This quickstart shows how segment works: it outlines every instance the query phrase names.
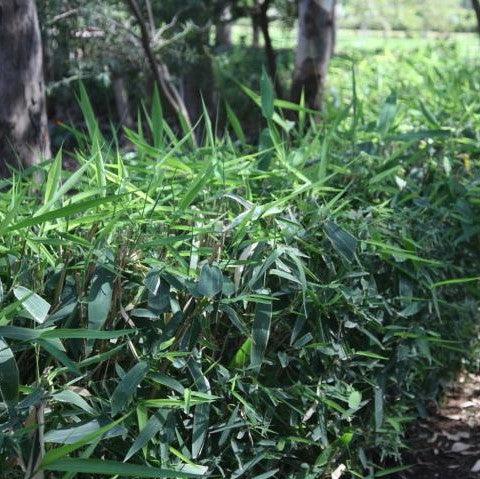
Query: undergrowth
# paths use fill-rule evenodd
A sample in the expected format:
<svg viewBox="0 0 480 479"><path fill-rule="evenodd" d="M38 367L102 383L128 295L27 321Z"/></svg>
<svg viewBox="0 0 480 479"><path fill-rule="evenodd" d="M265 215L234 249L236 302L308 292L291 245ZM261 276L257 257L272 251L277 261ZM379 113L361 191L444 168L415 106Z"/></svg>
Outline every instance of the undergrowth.
<svg viewBox="0 0 480 479"><path fill-rule="evenodd" d="M0 395L0 464L5 477L20 477L22 469L35 470L35 442L45 445L46 453L39 467L60 477L146 477L323 478L344 463L344 477L381 478L399 470L405 426L440 393L443 382L472 356L478 319L480 102L480 75L474 65L461 62L455 50L444 49L397 54L381 53L360 62L338 57L332 68L331 84L337 86L319 124L306 109L275 101L268 78L263 75L261 96L244 87L245 100L259 105L266 126L257 145L246 145L241 124L232 110L228 109L229 130L222 135L204 118L202 143L187 129L180 136L165 124L157 94L135 130L124 133L135 149L124 153L102 135L84 89L79 92L87 128L82 132L71 129L81 147L73 154L79 166L75 172L62 170L62 154L38 167L46 178L41 186L31 186L37 171L25 171L3 181L0 196ZM297 123L285 119L282 111L297 108ZM397 63L382 61L390 55Z"/></svg>

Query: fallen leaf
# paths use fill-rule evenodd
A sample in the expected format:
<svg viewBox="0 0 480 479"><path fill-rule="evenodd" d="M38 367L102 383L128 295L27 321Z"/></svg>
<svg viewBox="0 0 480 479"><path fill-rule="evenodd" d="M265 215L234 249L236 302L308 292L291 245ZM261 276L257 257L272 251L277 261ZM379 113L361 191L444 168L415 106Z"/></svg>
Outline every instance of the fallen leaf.
<svg viewBox="0 0 480 479"><path fill-rule="evenodd" d="M460 431L454 434L442 430L442 435L444 436L448 439L452 441L458 441L462 439L466 439L470 438L470 433L466 431Z"/></svg>
<svg viewBox="0 0 480 479"><path fill-rule="evenodd" d="M478 460L477 460L471 469L471 472L480 472L480 459Z"/></svg>
<svg viewBox="0 0 480 479"><path fill-rule="evenodd" d="M472 445L461 442L457 442L452 445L451 452L455 452L459 453L460 452L465 451L470 448L472 447L470 446Z"/></svg>
<svg viewBox="0 0 480 479"><path fill-rule="evenodd" d="M340 479L343 474L343 472L345 472L347 468L346 467L344 464L340 464L332 473L331 475L331 479Z"/></svg>

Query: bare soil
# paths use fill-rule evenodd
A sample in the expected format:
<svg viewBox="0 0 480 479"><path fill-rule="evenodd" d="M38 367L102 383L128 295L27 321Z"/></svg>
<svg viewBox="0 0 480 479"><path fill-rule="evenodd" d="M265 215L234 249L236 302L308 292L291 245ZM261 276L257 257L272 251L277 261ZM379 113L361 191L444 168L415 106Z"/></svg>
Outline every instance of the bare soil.
<svg viewBox="0 0 480 479"><path fill-rule="evenodd" d="M456 382L448 387L444 398L439 407L435 408L427 419L419 421L411 427L407 437L407 442L410 448L404 459L407 464L413 464L412 468L397 475L397 479L480 479L480 374L461 373Z"/></svg>

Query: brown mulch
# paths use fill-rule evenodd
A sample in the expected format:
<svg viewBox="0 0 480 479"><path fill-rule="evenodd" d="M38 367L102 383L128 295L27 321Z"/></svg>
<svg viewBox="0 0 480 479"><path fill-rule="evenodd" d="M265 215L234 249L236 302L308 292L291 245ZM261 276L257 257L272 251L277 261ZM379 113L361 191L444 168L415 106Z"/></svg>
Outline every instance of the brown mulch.
<svg viewBox="0 0 480 479"><path fill-rule="evenodd" d="M414 464L412 468L397 475L397 479L480 479L480 374L461 373L456 382L447 388L445 396L441 404L427 419L419 421L413 425L408 434L407 439L410 450L405 456L405 463Z"/></svg>

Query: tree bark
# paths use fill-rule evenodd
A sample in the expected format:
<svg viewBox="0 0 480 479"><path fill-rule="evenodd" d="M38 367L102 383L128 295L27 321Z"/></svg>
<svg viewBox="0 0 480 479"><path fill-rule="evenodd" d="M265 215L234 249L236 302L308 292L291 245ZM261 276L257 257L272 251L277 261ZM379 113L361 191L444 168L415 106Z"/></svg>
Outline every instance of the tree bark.
<svg viewBox="0 0 480 479"><path fill-rule="evenodd" d="M480 1L478 0L472 0L472 5L474 9L476 15L477 21L477 26L478 32L480 35Z"/></svg>
<svg viewBox="0 0 480 479"><path fill-rule="evenodd" d="M124 78L121 76L114 76L112 80L112 84L115 102L120 124L127 127L131 129L134 125L133 117L132 116L128 96L128 92L126 87Z"/></svg>
<svg viewBox="0 0 480 479"><path fill-rule="evenodd" d="M9 175L8 164L16 168L27 167L38 163L41 159L50 157L50 143L48 134L45 95L42 46L36 6L34 0L0 0L0 177Z"/></svg>
<svg viewBox="0 0 480 479"><path fill-rule="evenodd" d="M264 47L268 72L274 84L276 92L278 97L282 97L283 95L281 86L278 80L277 73L276 54L272 44L269 29L268 11L270 4L270 0L264 0L263 3L259 5L258 21L264 40Z"/></svg>
<svg viewBox="0 0 480 479"><path fill-rule="evenodd" d="M209 32L208 31L199 32L191 38L189 46L193 54L191 61L185 61L182 70L182 75L181 94L189 115L192 125L196 125L204 113L202 102L204 103L207 111L211 117L214 110L214 104L213 100L215 88L213 69L211 59L204 46L208 44ZM201 140L204 132L203 126L200 123L196 128L195 132L197 140Z"/></svg>
<svg viewBox="0 0 480 479"><path fill-rule="evenodd" d="M294 76L292 85L291 98L297 104L300 100L302 91L304 91L306 105L312 109L321 110L323 95L330 59L333 53L335 41L335 8L336 0L299 0L298 20L299 24Z"/></svg>
<svg viewBox="0 0 480 479"><path fill-rule="evenodd" d="M252 30L252 47L257 48L259 47L259 30L258 17L256 14L252 14L251 16Z"/></svg>
<svg viewBox="0 0 480 479"><path fill-rule="evenodd" d="M227 49L231 48L232 44L232 34L231 15L230 6L226 6L223 10L220 16L220 21L216 24L215 41L215 45L220 48Z"/></svg>

